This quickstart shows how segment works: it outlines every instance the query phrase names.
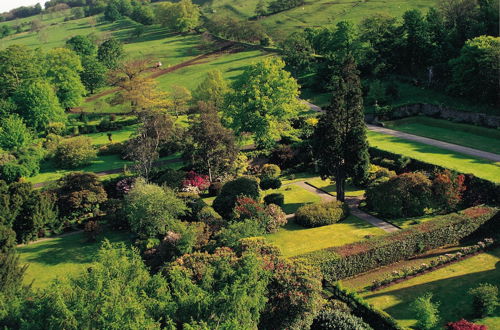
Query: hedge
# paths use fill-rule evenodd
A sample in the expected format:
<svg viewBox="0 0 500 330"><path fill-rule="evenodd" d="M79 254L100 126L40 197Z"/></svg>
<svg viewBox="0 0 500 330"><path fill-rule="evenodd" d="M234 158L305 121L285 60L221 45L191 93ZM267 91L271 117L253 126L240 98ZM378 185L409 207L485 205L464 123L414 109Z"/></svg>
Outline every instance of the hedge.
<svg viewBox="0 0 500 330"><path fill-rule="evenodd" d="M390 315L383 311L377 309L365 301L354 292L342 287L339 283L327 283L324 288L331 293L333 298L341 301L348 305L354 315L362 319L374 329L395 330L403 330L404 328L397 323Z"/></svg>
<svg viewBox="0 0 500 330"><path fill-rule="evenodd" d="M500 216L499 208L480 206L438 217L433 220L396 232L367 240L346 245L319 250L301 256L319 267L323 273L325 280L334 281L359 274L381 266L404 260L428 250L457 242L475 232L492 218Z"/></svg>
<svg viewBox="0 0 500 330"><path fill-rule="evenodd" d="M415 159L399 154L387 151L374 147L369 147L370 159L372 163L381 166L386 167L399 173L411 171L425 171L431 173L435 171L452 170L447 168ZM496 205L500 204L500 185L491 181L473 176L472 174L462 173L466 175L466 182L467 190L465 191L464 198L468 203L469 206L479 203L483 203Z"/></svg>
<svg viewBox="0 0 500 330"><path fill-rule="evenodd" d="M311 228L333 224L345 219L349 213L349 210L346 204L336 200L334 201L324 202L320 203L308 204L300 207L295 214L295 222L300 225Z"/></svg>

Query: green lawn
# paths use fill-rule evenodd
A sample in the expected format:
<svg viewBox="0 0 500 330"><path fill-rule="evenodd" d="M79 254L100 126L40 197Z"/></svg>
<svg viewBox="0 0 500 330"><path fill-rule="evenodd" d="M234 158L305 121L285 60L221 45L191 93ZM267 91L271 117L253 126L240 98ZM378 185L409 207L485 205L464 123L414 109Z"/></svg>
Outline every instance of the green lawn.
<svg viewBox="0 0 500 330"><path fill-rule="evenodd" d="M385 126L389 128L408 133L443 141L468 147L495 153L500 154L500 130L490 129L471 125L454 123L446 120L437 119L426 117L412 117L398 120L385 122Z"/></svg>
<svg viewBox="0 0 500 330"><path fill-rule="evenodd" d="M410 309L410 304L418 297L427 292L432 292L436 301L440 302L441 325L451 321L456 321L462 318L471 319L471 298L466 292L471 288L485 282L500 286L500 248L491 252L478 255L465 260L437 270L388 287L382 290L363 294L364 298L373 305L384 310L397 319L404 326L411 326L415 324L414 314ZM496 313L493 317L489 317L480 321L491 329L500 329L500 308L497 308Z"/></svg>
<svg viewBox="0 0 500 330"><path fill-rule="evenodd" d="M363 240L368 235L372 236L385 235L384 231L368 223L353 216L350 216L340 223L314 228L305 228L296 224L292 220L285 226L276 233L270 234L265 236L266 240L279 247L285 257L290 257L295 256L321 249L329 247L339 246Z"/></svg>
<svg viewBox="0 0 500 330"><path fill-rule="evenodd" d="M441 216L437 215L432 215L430 216L426 216L411 218L390 219L390 222L402 228L407 228L417 224L420 224L428 221L433 220Z"/></svg>
<svg viewBox="0 0 500 330"><path fill-rule="evenodd" d="M307 179L306 182L311 184L312 185L333 195L336 195L336 184L331 182L332 181L328 179L326 180L322 180L321 178L317 177L315 178ZM364 190L350 185L346 185L346 193L345 191L346 196L360 196L364 195Z"/></svg>
<svg viewBox="0 0 500 330"><path fill-rule="evenodd" d="M132 126L127 126L119 130L109 132L112 134L112 139L113 143L123 142L129 139L131 135L135 133L137 125L130 125ZM85 134L84 136L88 137L92 139L92 145L102 145L110 143L108 137L108 132L98 132L98 133Z"/></svg>
<svg viewBox="0 0 500 330"><path fill-rule="evenodd" d="M321 202L321 198L315 194L305 189L298 186L292 184L288 184L281 187L281 188L274 190L268 190L264 193L267 195L273 193L281 193L284 195L285 203L283 209L287 214L291 214L295 213L298 208L303 205L311 203ZM288 183L286 180L284 183Z"/></svg>
<svg viewBox="0 0 500 330"><path fill-rule="evenodd" d="M106 238L112 242L130 242L130 233L105 231L99 238L98 242L88 243L83 233L74 234L57 238L51 238L37 243L33 243L19 247L21 263L29 265L24 279L26 284L33 282L33 286L36 288L46 287L51 281L57 278L62 279L70 275L76 275L85 270L85 267L89 266L101 244L102 239Z"/></svg>
<svg viewBox="0 0 500 330"><path fill-rule="evenodd" d="M500 182L500 164L458 153L427 145L402 139L392 136L369 131L367 133L370 145L378 148L410 157L423 161L441 166L464 173L471 173L479 177L495 182Z"/></svg>

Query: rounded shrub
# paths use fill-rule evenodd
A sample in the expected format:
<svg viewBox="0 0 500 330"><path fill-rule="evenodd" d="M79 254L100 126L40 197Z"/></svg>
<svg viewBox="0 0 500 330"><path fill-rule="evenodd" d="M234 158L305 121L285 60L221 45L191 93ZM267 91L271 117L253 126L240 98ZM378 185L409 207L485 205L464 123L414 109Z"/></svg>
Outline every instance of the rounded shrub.
<svg viewBox="0 0 500 330"><path fill-rule="evenodd" d="M261 177L264 178L279 178L279 177L281 174L281 170L279 166L274 164L266 164L262 166L261 173Z"/></svg>
<svg viewBox="0 0 500 330"><path fill-rule="evenodd" d="M480 318L485 317L492 314L495 310L498 304L498 287L488 283L482 283L477 287L469 290L469 294L473 297L473 305L475 316Z"/></svg>
<svg viewBox="0 0 500 330"><path fill-rule="evenodd" d="M211 183L208 189L209 195L210 196L215 197L213 196L217 196L220 194L223 184L222 182L214 182L212 183Z"/></svg>
<svg viewBox="0 0 500 330"><path fill-rule="evenodd" d="M91 139L87 137L80 136L61 141L57 148L55 156L55 160L57 164L60 168L74 168L89 164L92 160L96 158L97 154L96 150L93 148Z"/></svg>
<svg viewBox="0 0 500 330"><path fill-rule="evenodd" d="M346 204L339 201L330 201L330 202L311 204L300 207L297 211L295 215L295 222L305 227L316 227L333 224L338 222L346 217L350 213Z"/></svg>
<svg viewBox="0 0 500 330"><path fill-rule="evenodd" d="M273 193L264 197L264 203L268 205L273 204L277 205L281 207L284 205L284 195L280 193Z"/></svg>
<svg viewBox="0 0 500 330"><path fill-rule="evenodd" d="M267 178L263 178L260 183L260 188L263 190L275 189L279 189L280 188L282 184L280 180L277 178L269 178L265 177Z"/></svg>
<svg viewBox="0 0 500 330"><path fill-rule="evenodd" d="M241 177L234 180L228 182L224 184L219 195L216 198L213 203L213 207L223 218L228 219L231 217L234 208L236 204L237 198L240 196L246 196L251 198L255 200L260 200L260 194L259 185L256 179L251 177Z"/></svg>

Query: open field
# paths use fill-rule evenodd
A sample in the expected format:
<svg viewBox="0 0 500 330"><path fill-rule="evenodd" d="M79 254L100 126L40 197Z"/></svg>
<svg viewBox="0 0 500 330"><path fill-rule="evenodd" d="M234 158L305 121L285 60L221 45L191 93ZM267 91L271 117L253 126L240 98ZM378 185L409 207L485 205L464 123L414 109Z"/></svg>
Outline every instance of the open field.
<svg viewBox="0 0 500 330"><path fill-rule="evenodd" d="M270 234L265 236L266 240L279 247L284 256L289 257L300 255L313 251L335 246L339 246L366 239L366 236L376 236L386 234L383 230L353 216L349 216L348 218L339 223L315 228L305 228L296 224L292 220L285 226L276 233Z"/></svg>
<svg viewBox="0 0 500 330"><path fill-rule="evenodd" d="M464 124L455 123L445 120L437 119L426 117L412 117L393 121L384 122L385 127L404 132L464 146L489 152L500 154L500 131L498 130Z"/></svg>
<svg viewBox="0 0 500 330"><path fill-rule="evenodd" d="M441 166L464 173L471 173L479 177L495 182L500 182L500 164L477 158L449 151L432 146L406 140L396 137L368 131L367 134L370 145L378 148L410 157L423 161Z"/></svg>
<svg viewBox="0 0 500 330"><path fill-rule="evenodd" d="M62 279L72 275L76 275L86 269L91 263L100 246L100 242L105 238L112 242L130 242L130 233L125 232L105 231L99 238L97 242L87 242L86 238L82 232L57 238L50 238L37 243L33 243L19 247L20 259L22 264L29 264L24 280L26 284L33 282L33 287L38 288L46 287L53 280L57 278Z"/></svg>
<svg viewBox="0 0 500 330"><path fill-rule="evenodd" d="M426 274L422 275L375 292L364 293L363 297L370 303L377 307L382 309L398 320L404 326L412 326L415 322L409 305L418 297L427 292L433 292L434 300L440 302L441 324L452 321L456 321L464 317L469 319L472 312L472 302L470 296L466 293L469 289L485 282L500 286L500 248L490 252L481 254ZM495 315L484 319L479 322L488 325L490 329L498 329L500 325L500 308L497 308Z"/></svg>

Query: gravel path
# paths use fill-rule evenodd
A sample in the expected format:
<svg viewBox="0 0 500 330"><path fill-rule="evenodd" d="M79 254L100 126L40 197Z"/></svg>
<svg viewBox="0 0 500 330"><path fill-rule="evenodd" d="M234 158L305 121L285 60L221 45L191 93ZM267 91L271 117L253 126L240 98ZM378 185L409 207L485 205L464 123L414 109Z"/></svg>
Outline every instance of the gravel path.
<svg viewBox="0 0 500 330"><path fill-rule="evenodd" d="M363 211L358 208L361 197L346 197L346 202L349 207L351 214L387 232L395 232L401 229L381 219L375 217ZM336 200L334 196L324 191L319 189L308 183L304 181L294 182L293 184L305 189L318 195L324 202Z"/></svg>

